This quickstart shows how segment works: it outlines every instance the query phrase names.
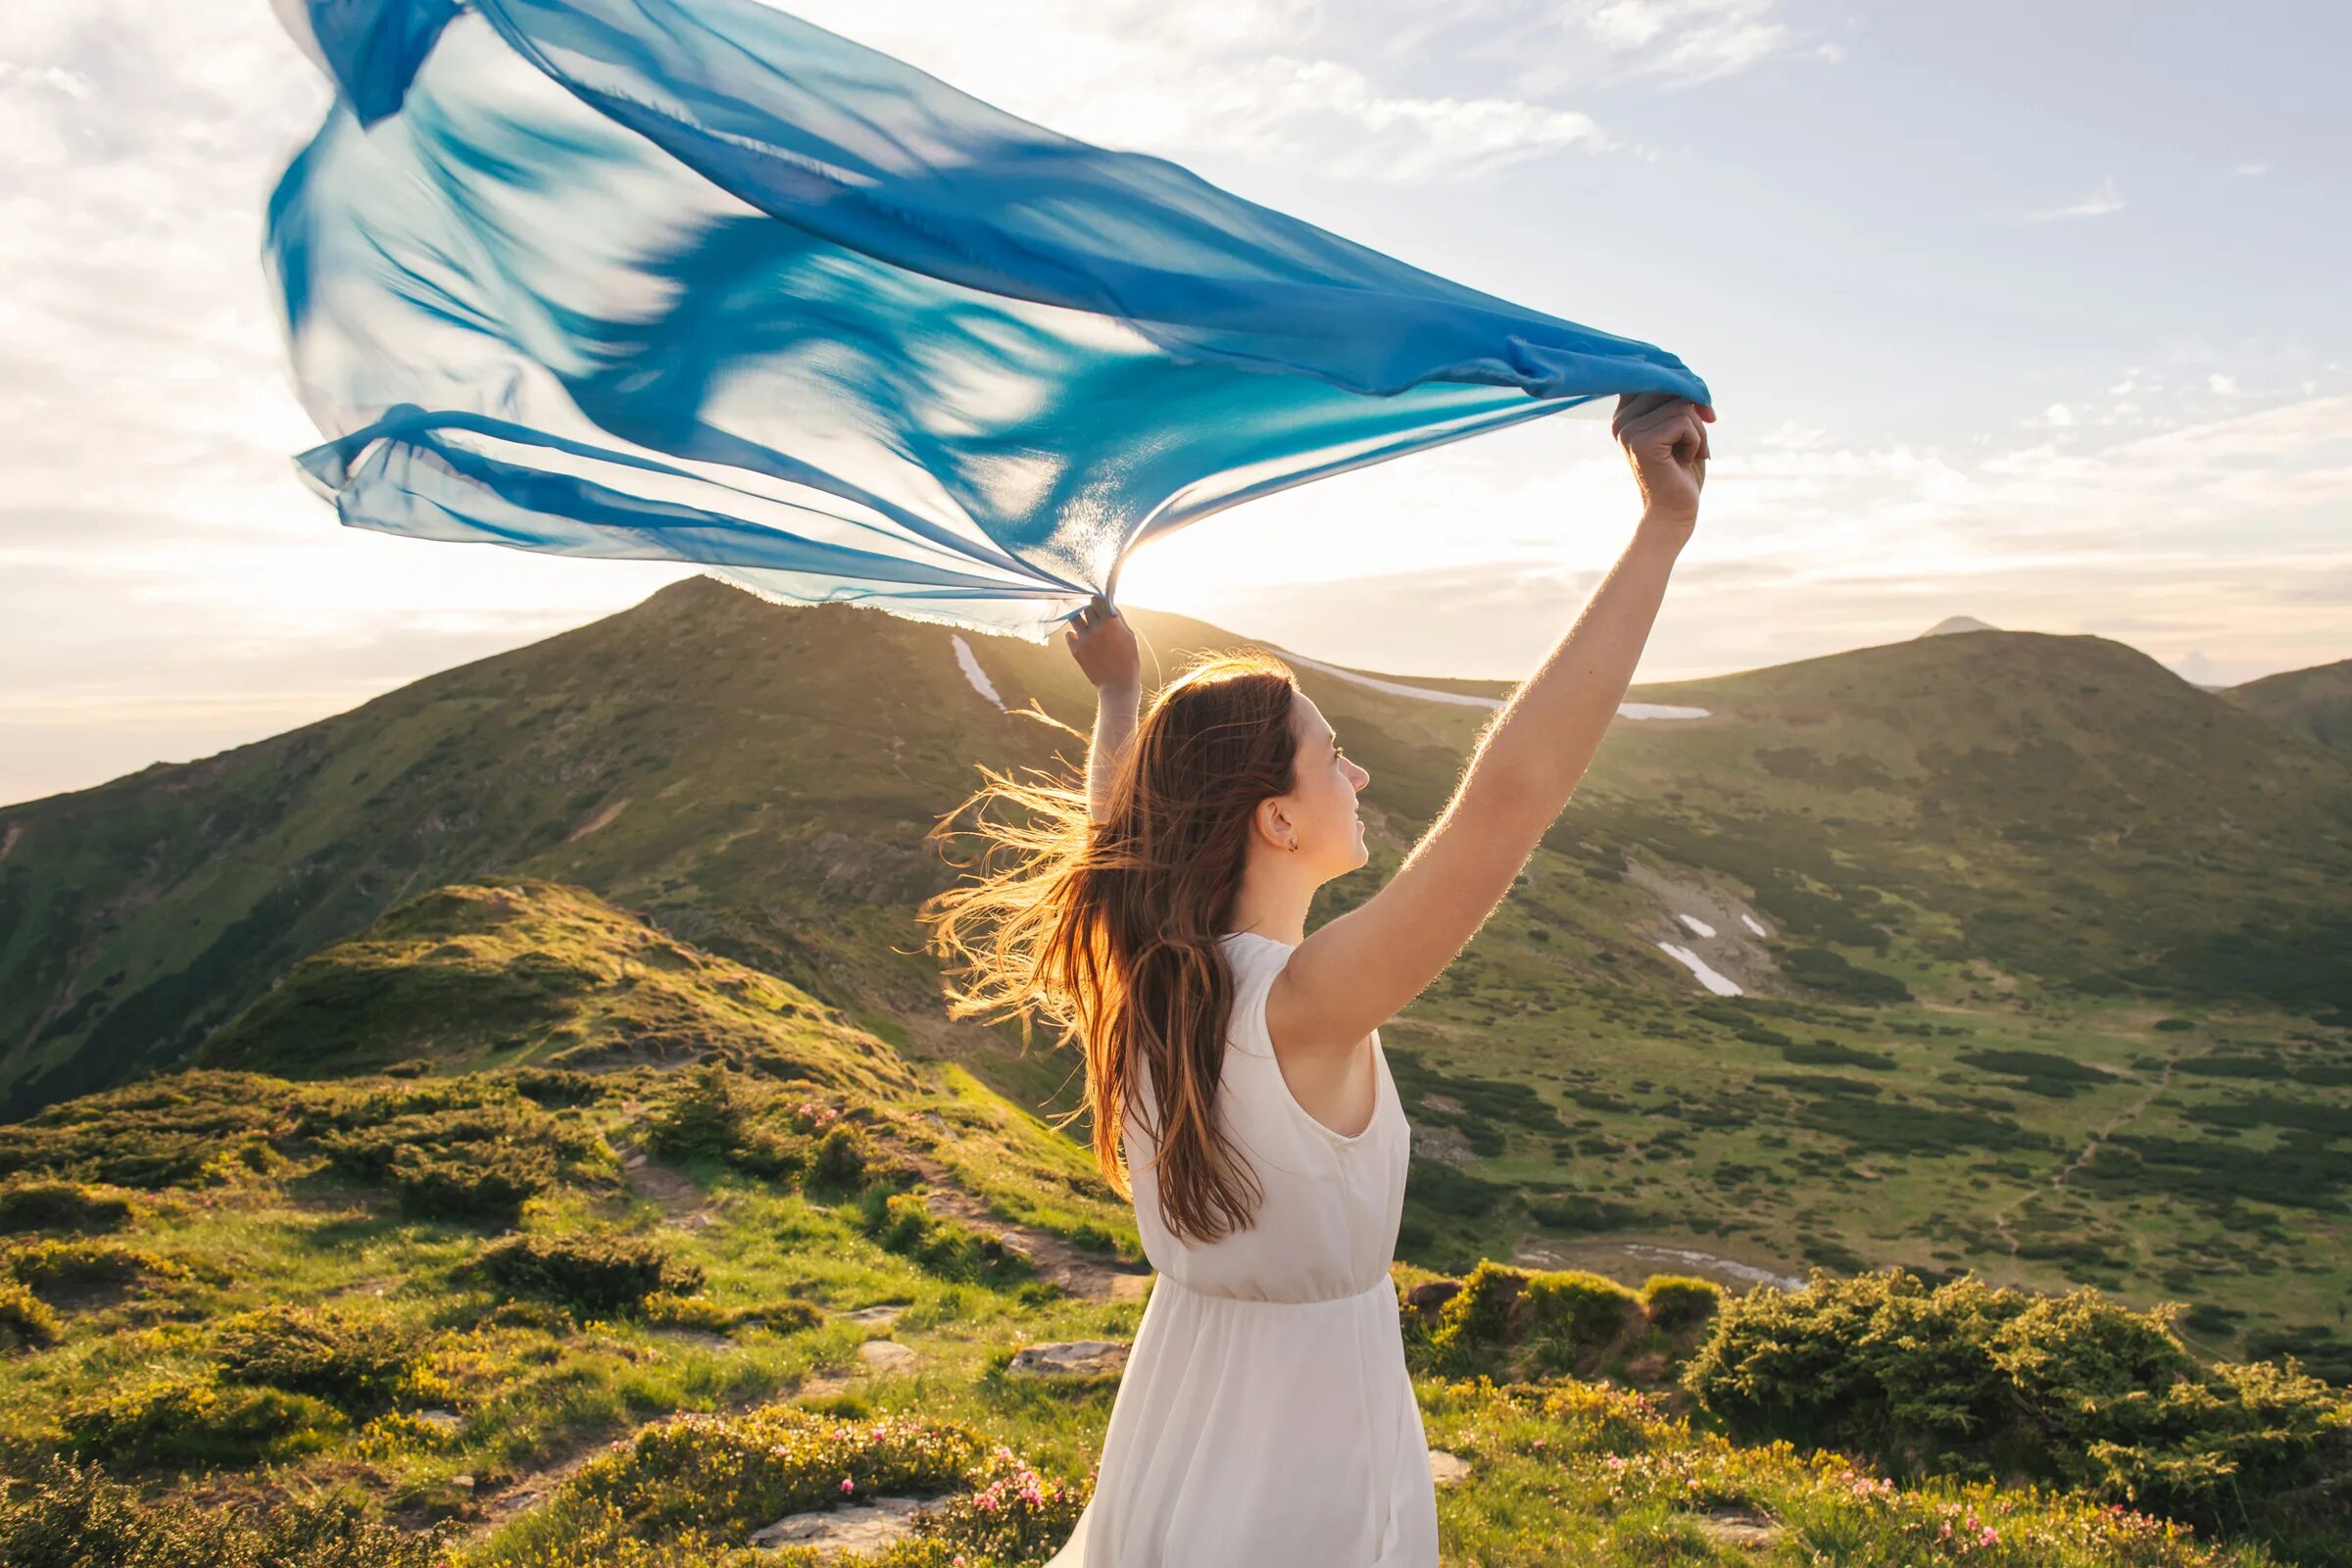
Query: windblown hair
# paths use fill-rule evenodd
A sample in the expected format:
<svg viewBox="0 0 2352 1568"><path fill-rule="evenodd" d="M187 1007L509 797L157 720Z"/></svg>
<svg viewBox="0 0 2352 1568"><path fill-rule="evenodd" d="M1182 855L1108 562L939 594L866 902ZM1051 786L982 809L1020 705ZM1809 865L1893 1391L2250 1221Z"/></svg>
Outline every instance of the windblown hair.
<svg viewBox="0 0 2352 1568"><path fill-rule="evenodd" d="M1130 1105L1159 1151L1152 1160L1169 1231L1197 1244L1251 1227L1263 1192L1248 1162L1221 1130L1215 1112L1234 981L1218 939L1235 911L1255 807L1295 787L1294 674L1273 656L1251 649L1198 660L1152 700L1112 783L1103 820L1094 821L1087 790L1039 772L1028 783L981 765L986 783L938 822L929 837L941 840L967 809L984 844L973 878L926 901L917 914L932 926L928 947L950 964L950 1015L1018 1016L1025 1043L1038 1016L1082 1047L1085 1068L1084 1103L1061 1123L1091 1113L1095 1159L1117 1193L1131 1196L1119 1136ZM991 819L991 803L1014 808L1021 821ZM1148 1071L1152 1095L1137 1097L1137 1065Z"/></svg>

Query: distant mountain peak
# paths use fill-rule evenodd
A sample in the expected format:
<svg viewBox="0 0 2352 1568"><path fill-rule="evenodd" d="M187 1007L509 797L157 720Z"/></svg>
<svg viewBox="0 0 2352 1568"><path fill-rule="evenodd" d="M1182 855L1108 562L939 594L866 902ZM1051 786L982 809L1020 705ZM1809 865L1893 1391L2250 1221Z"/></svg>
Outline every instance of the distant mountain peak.
<svg viewBox="0 0 2352 1568"><path fill-rule="evenodd" d="M1996 631L2001 629L1972 616L1964 615L1954 615L1941 620L1919 635L1927 637L1972 632Z"/></svg>

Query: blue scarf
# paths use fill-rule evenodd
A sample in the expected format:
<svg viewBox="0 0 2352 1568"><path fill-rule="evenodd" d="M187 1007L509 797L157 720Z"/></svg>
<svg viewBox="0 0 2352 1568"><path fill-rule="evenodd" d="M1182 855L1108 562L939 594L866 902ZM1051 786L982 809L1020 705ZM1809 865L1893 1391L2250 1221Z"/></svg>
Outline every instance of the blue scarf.
<svg viewBox="0 0 2352 1568"><path fill-rule="evenodd" d="M1506 303L1227 193L1163 159L1095 148L1000 112L900 62L747 0L276 0L297 38L337 83L337 103L272 192L267 245L304 403L327 439L298 461L346 524L422 538L484 542L559 554L690 562L782 601L858 601L912 616L1042 640L1096 593L1114 594L1119 564L1144 541L1258 495L1614 394L1656 391L1706 402L1707 388L1670 353Z"/></svg>

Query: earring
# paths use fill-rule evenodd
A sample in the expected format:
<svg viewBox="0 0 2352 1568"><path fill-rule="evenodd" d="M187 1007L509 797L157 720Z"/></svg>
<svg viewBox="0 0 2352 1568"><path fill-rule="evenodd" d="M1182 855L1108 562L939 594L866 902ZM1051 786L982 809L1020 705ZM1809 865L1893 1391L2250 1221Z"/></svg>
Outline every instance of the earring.
<svg viewBox="0 0 2352 1568"><path fill-rule="evenodd" d="M1289 851L1296 852L1299 847L1298 841L1295 838L1289 842Z"/></svg>

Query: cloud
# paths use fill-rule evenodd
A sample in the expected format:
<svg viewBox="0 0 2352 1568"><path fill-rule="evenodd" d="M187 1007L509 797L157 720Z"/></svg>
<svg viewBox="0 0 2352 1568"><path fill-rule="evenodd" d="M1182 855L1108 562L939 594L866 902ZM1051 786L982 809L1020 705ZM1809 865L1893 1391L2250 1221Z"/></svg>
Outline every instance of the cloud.
<svg viewBox="0 0 2352 1568"><path fill-rule="evenodd" d="M2240 177L2257 177L2267 174L2272 171L2273 166L2268 160L2244 161L2231 169L2231 174Z"/></svg>
<svg viewBox="0 0 2352 1568"><path fill-rule="evenodd" d="M1800 426L1784 426L1748 444L1720 432L1705 518L1680 565L1643 672L1647 680L1715 673L1909 636L1950 613L1969 613L2004 626L2127 637L2163 659L2195 649L2238 677L2342 658L2352 613L2352 549L2340 521L2352 509L2352 397L2327 395L2095 446L2037 444L1980 451L1838 446ZM1486 439L1478 457L1426 454L1254 504L1140 551L1127 570L1130 594L1338 662L1424 674L1522 675L1572 620L1592 583L1623 545L1632 511L1623 464L1600 435L1560 417Z"/></svg>
<svg viewBox="0 0 2352 1568"><path fill-rule="evenodd" d="M1083 139L1179 157L1217 156L1279 169L1401 183L1473 178L1567 148L1601 151L1619 144L1583 112L1527 97L1400 93L1375 79L1312 0L1222 0L1215 6L1170 8L1141 0L1006 0L987 6L931 0L875 8L861 0L801 0L794 14L908 61L1004 109Z"/></svg>
<svg viewBox="0 0 2352 1568"><path fill-rule="evenodd" d="M1559 12L1567 26L1613 57L1621 74L1658 76L1677 83L1696 83L1740 74L1792 46L1791 29L1773 18L1774 0L1572 0Z"/></svg>
<svg viewBox="0 0 2352 1568"><path fill-rule="evenodd" d="M2103 217L2124 210L2127 204L2118 191L2113 177L2109 177L2092 193L2077 200L2029 211L2019 215L2024 220L2039 222Z"/></svg>

